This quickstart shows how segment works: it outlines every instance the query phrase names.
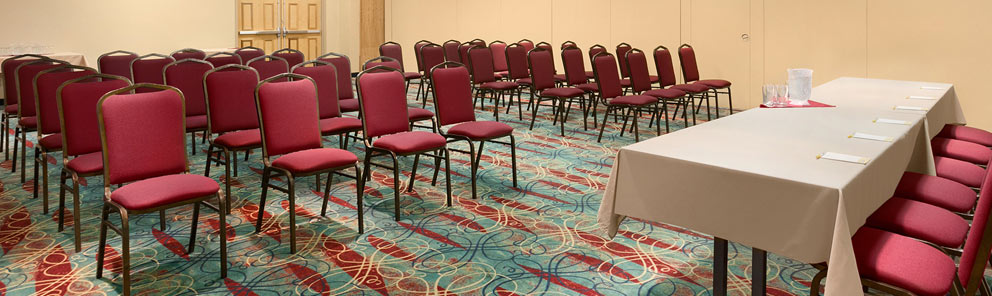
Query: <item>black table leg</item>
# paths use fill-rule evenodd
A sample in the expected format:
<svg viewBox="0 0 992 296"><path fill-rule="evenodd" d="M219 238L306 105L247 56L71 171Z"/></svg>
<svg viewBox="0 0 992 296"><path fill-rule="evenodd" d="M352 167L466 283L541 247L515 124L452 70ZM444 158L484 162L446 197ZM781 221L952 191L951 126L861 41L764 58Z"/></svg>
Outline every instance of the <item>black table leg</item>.
<svg viewBox="0 0 992 296"><path fill-rule="evenodd" d="M752 295L766 295L766 288L767 252L761 249L753 248L752 251Z"/></svg>
<svg viewBox="0 0 992 296"><path fill-rule="evenodd" d="M727 275L728 267L727 269L728 259L728 242L724 239L718 237L714 237L714 256L713 269L714 267L713 276L713 296L727 296ZM757 295L764 295L762 294L754 294Z"/></svg>

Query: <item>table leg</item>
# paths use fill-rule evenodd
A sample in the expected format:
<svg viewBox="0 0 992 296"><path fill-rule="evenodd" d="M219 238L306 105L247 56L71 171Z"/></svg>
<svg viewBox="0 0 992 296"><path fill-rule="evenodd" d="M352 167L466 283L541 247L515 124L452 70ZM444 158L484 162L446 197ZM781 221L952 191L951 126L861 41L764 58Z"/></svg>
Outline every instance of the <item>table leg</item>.
<svg viewBox="0 0 992 296"><path fill-rule="evenodd" d="M766 295L766 288L767 252L764 250L753 248L752 251L752 295Z"/></svg>
<svg viewBox="0 0 992 296"><path fill-rule="evenodd" d="M727 296L727 285L728 243L726 240L718 237L714 237L714 260L713 265L714 269L713 274L713 296ZM764 295L762 294L754 294L757 295Z"/></svg>

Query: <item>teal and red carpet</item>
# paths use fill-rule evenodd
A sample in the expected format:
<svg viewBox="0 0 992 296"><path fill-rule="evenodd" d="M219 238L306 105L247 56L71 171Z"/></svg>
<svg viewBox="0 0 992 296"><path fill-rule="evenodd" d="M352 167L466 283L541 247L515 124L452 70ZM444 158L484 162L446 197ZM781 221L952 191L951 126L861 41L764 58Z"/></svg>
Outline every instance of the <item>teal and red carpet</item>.
<svg viewBox="0 0 992 296"><path fill-rule="evenodd" d="M286 195L270 190L263 233L253 233L260 192L260 153L254 153L246 163L242 161L232 189L236 205L228 219L229 278L219 279L219 232L216 213L202 210L196 248L189 256L184 251L190 228L191 207L169 210L167 227L160 230L158 214L131 218L133 290L138 295L295 295L709 295L712 282L712 237L673 226L627 219L615 240L606 239L597 231L596 214L617 148L633 143L633 135L618 136L617 125L611 123L601 144L596 142L596 130L582 131L581 112L571 112L564 138L551 123L551 108L544 107L533 131L528 130L529 111L520 122L515 106L509 115L501 114L500 119L514 127L518 146L519 188L512 187L508 146L486 144L479 176L479 199L471 199L468 156L453 152L452 170L454 205L445 208L443 180L435 187L430 186L431 164L421 166L415 191L401 195L402 221L393 221L392 174L384 169L375 170L365 200L365 234L357 234L355 181L338 178L332 188L327 218L319 217L321 201L311 178L302 179L297 191L298 253L290 255ZM104 279L95 279L99 216L102 200L102 178L89 178L82 194L82 206L81 215L83 250L74 253L71 227L57 232L58 164L50 168L51 212L43 215L41 199L32 199L30 164L27 184L21 184L7 161L2 164L0 206L0 295L115 295L120 293L120 237L110 231ZM768 265L769 295L808 295L809 280L816 271L806 264L770 254ZM750 249L731 244L729 292L734 295L748 295L750 288ZM197 144L198 154L190 158L192 173L203 174L205 145ZM408 180L412 159L403 159L401 183ZM655 136L654 130L641 126L641 140ZM491 105L477 114L480 119L491 119ZM210 177L223 180L223 167L216 168ZM338 137L329 137L324 145L336 147ZM673 120L673 131L683 127L682 120ZM360 144L347 148L361 156ZM49 158L53 165L61 154Z"/></svg>

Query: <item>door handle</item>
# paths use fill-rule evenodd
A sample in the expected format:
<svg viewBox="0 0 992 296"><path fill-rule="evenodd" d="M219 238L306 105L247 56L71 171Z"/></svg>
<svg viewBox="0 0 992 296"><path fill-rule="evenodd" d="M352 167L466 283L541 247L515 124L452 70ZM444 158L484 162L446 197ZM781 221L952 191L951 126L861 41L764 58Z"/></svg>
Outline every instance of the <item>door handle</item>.
<svg viewBox="0 0 992 296"><path fill-rule="evenodd" d="M745 33L741 35L741 39L745 41L749 40L749 34Z"/></svg>
<svg viewBox="0 0 992 296"><path fill-rule="evenodd" d="M280 31L276 30L272 30L268 31L239 31L239 34L244 35L259 35L280 34Z"/></svg>

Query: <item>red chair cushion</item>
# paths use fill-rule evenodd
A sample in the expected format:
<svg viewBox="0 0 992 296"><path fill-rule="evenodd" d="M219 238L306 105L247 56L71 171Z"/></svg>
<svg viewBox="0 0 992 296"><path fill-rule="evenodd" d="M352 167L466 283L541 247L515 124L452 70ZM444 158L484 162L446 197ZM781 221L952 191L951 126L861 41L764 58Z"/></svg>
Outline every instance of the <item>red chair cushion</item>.
<svg viewBox="0 0 992 296"><path fill-rule="evenodd" d="M26 128L35 128L37 125L37 118L32 116L33 117L25 117L18 119L18 125L19 125Z"/></svg>
<svg viewBox="0 0 992 296"><path fill-rule="evenodd" d="M422 74L418 72L405 72L404 74L403 72L404 78L405 80L418 79L422 77Z"/></svg>
<svg viewBox="0 0 992 296"><path fill-rule="evenodd" d="M103 163L102 152L95 152L81 155L70 160L65 166L78 174L90 174L101 173L103 170Z"/></svg>
<svg viewBox="0 0 992 296"><path fill-rule="evenodd" d="M521 85L528 85L532 84L532 79L530 78L520 78L522 79L517 79L516 82Z"/></svg>
<svg viewBox="0 0 992 296"><path fill-rule="evenodd" d="M861 277L897 286L908 290L918 295L944 295L950 290L955 272L955 263L951 258L935 248L908 237L868 227L861 227L852 238L859 273Z"/></svg>
<svg viewBox="0 0 992 296"><path fill-rule="evenodd" d="M969 212L976 205L976 193L967 186L949 179L933 176L910 172L905 172L896 189L895 195L906 198L934 205L954 212L963 213Z"/></svg>
<svg viewBox="0 0 992 296"><path fill-rule="evenodd" d="M931 140L931 145L933 150L933 154L957 159L966 161L980 165L988 164L991 156L992 158L992 150L985 146L967 141L951 139L939 137L936 137Z"/></svg>
<svg viewBox="0 0 992 296"><path fill-rule="evenodd" d="M952 180L973 188L980 188L986 175L986 170L974 164L956 159L938 156L934 156L936 171L937 176Z"/></svg>
<svg viewBox="0 0 992 296"><path fill-rule="evenodd" d="M896 197L892 197L866 219L866 225L880 229L931 242L944 247L957 248L963 244L969 228L969 223L956 214L940 207L917 201Z"/></svg>
<svg viewBox="0 0 992 296"><path fill-rule="evenodd" d="M300 174L353 165L359 160L356 155L348 151L334 148L318 148L316 149L310 149L289 153L281 156L272 162L273 166L285 169L295 174Z"/></svg>
<svg viewBox="0 0 992 296"><path fill-rule="evenodd" d="M598 92L599 89L597 84L595 83L587 83L583 84L575 85L574 87L584 91L588 93Z"/></svg>
<svg viewBox="0 0 992 296"><path fill-rule="evenodd" d="M670 88L678 89L688 93L700 93L708 91L711 88L703 84L691 83L693 84L684 84L674 85Z"/></svg>
<svg viewBox="0 0 992 296"><path fill-rule="evenodd" d="M668 99L673 99L683 97L687 93L681 90L672 88L667 89L654 89L643 92L642 95L652 96L652 97Z"/></svg>
<svg viewBox="0 0 992 296"><path fill-rule="evenodd" d="M566 75L564 74L555 74L554 77L556 81L566 81Z"/></svg>
<svg viewBox="0 0 992 296"><path fill-rule="evenodd" d="M62 147L62 134L51 134L53 135L44 136L38 141L40 146L50 151L55 150L60 150Z"/></svg>
<svg viewBox="0 0 992 296"><path fill-rule="evenodd" d="M261 135L259 129L254 129L250 130L244 130L225 133L215 138L213 142L216 144L226 147L231 148L260 147L261 145Z"/></svg>
<svg viewBox="0 0 992 296"><path fill-rule="evenodd" d="M631 86L631 80L628 78L624 78L626 79L621 79L620 82L621 87L626 88Z"/></svg>
<svg viewBox="0 0 992 296"><path fill-rule="evenodd" d="M384 149L400 154L406 154L425 151L436 150L445 146L447 140L442 136L434 133L423 131L408 131L384 136L378 139L373 142L373 147Z"/></svg>
<svg viewBox="0 0 992 296"><path fill-rule="evenodd" d="M652 84L654 83L658 83L659 81L659 77L656 75L651 75L649 76L649 80Z"/></svg>
<svg viewBox="0 0 992 296"><path fill-rule="evenodd" d="M641 95L632 95L630 96L621 96L610 100L608 104L615 105L621 105L640 106L652 104L659 102L657 98L651 96Z"/></svg>
<svg viewBox="0 0 992 296"><path fill-rule="evenodd" d="M587 78L595 78L595 74L594 71L586 71L585 73Z"/></svg>
<svg viewBox="0 0 992 296"><path fill-rule="evenodd" d="M18 105L16 104L13 104L5 106L4 111L6 113L10 114L14 114L18 113Z"/></svg>
<svg viewBox="0 0 992 296"><path fill-rule="evenodd" d="M450 128L447 132L448 134L469 137L471 140L478 141L504 137L512 134L513 128L506 124L494 121L471 121L458 124Z"/></svg>
<svg viewBox="0 0 992 296"><path fill-rule="evenodd" d="M945 125L937 136L940 137L962 140L992 147L992 132L987 131L980 129L971 127L956 125Z"/></svg>
<svg viewBox="0 0 992 296"><path fill-rule="evenodd" d="M576 97L584 95L586 93L582 90L577 88L549 88L541 92L541 96L550 97L558 97L565 98Z"/></svg>
<svg viewBox="0 0 992 296"><path fill-rule="evenodd" d="M344 132L356 131L362 129L362 124L360 119L348 117L335 117L331 118L320 119L321 134L338 134Z"/></svg>
<svg viewBox="0 0 992 296"><path fill-rule="evenodd" d="M126 185L112 192L110 196L111 200L129 210L144 210L218 193L220 188L215 180L201 175L187 174L174 174L140 180Z"/></svg>
<svg viewBox="0 0 992 296"><path fill-rule="evenodd" d="M515 89L520 85L516 82L506 81L495 81L493 82L489 82L481 84L480 88L485 89L504 90Z"/></svg>
<svg viewBox="0 0 992 296"><path fill-rule="evenodd" d="M341 112L354 112L359 110L359 104L358 99L341 99L343 100L339 100L339 106L341 110Z"/></svg>
<svg viewBox="0 0 992 296"><path fill-rule="evenodd" d="M434 113L426 109L420 108L409 108L408 111L409 121L412 122L424 120L428 120L434 117Z"/></svg>
<svg viewBox="0 0 992 296"><path fill-rule="evenodd" d="M698 83L703 84L711 88L722 89L720 88L725 88L731 86L731 82L727 81L728 80L712 79L707 79L703 80L700 80L694 83Z"/></svg>
<svg viewBox="0 0 992 296"><path fill-rule="evenodd" d="M186 130L201 129L205 129L207 126L207 119L206 115L196 115L192 116L186 116Z"/></svg>

